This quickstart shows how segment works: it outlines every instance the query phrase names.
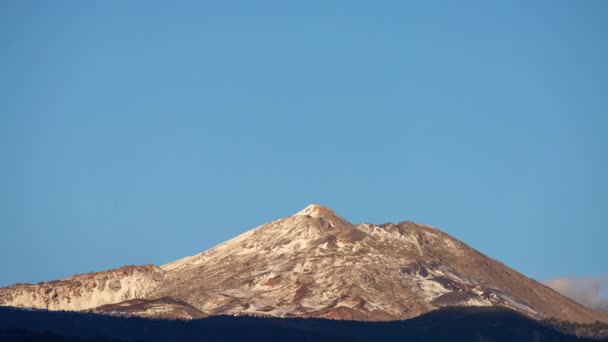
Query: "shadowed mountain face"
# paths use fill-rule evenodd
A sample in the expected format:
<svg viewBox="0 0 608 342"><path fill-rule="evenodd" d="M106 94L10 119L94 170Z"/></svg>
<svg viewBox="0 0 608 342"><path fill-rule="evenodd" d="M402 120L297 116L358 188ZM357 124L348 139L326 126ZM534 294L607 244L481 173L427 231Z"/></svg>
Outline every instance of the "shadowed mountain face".
<svg viewBox="0 0 608 342"><path fill-rule="evenodd" d="M608 315L580 305L549 288L478 252L463 243L432 227L408 222L380 224L352 224L326 207L311 205L296 214L260 226L202 253L161 266L137 266L69 278L65 280L35 285L17 285L0 289L0 305L68 310L92 309L103 313L140 315L148 317L168 317L191 318L214 315L257 315L281 317L317 317L354 320L396 320L414 317L439 308L455 306L488 306L509 308L535 319L554 317L558 319L579 322L608 321Z"/></svg>
<svg viewBox="0 0 608 342"><path fill-rule="evenodd" d="M203 313L190 305L184 302L167 297L156 299L134 299L115 304L108 304L97 307L94 311L101 314L106 314L118 316L135 316L152 318L171 319L193 319L203 317Z"/></svg>
<svg viewBox="0 0 608 342"><path fill-rule="evenodd" d="M265 318L218 316L189 321L153 320L138 318L124 318L71 312L27 311L0 307L0 340L5 341L115 341L251 341L457 341L484 341L488 342L509 341L594 341L562 332L510 310L491 307L441 309L406 321L376 322L345 321L295 318ZM605 323L600 329L607 329Z"/></svg>

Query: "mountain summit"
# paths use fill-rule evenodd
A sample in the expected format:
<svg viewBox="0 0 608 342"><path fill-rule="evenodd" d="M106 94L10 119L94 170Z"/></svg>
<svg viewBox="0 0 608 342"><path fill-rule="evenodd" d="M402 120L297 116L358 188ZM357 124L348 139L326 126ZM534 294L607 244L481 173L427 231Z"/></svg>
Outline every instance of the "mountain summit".
<svg viewBox="0 0 608 342"><path fill-rule="evenodd" d="M309 216L315 218L321 217L328 218L336 217L337 215L329 208L321 205L315 204L311 204L306 207L300 211L293 215L298 216Z"/></svg>
<svg viewBox="0 0 608 342"><path fill-rule="evenodd" d="M334 211L327 207L321 205L315 204L310 204L305 208L293 215L296 216L308 216L312 218L320 218L330 223L334 227L352 227L352 224L345 219L335 213Z"/></svg>
<svg viewBox="0 0 608 342"><path fill-rule="evenodd" d="M282 317L318 317L363 320L393 320L411 318L442 307L459 306L493 306L510 308L536 319L552 317L563 320L586 322L598 320L608 321L608 315L581 305L559 294L553 290L484 255L436 228L411 222L377 224L353 224L324 206L312 204L293 215L262 225L208 250L161 266L128 266L114 270L75 276L57 281L35 284L19 284L0 289L0 305L58 310L91 310L108 314L159 317L191 318L222 314L239 315L260 315Z"/></svg>

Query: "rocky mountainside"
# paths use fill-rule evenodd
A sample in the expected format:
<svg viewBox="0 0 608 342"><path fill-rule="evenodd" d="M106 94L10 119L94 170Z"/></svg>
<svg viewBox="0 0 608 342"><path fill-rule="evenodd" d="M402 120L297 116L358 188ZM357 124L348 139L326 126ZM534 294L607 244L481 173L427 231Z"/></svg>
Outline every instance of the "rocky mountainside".
<svg viewBox="0 0 608 342"><path fill-rule="evenodd" d="M67 310L93 309L98 312L147 316L188 318L222 314L241 315L245 314L284 317L317 317L362 320L391 320L411 318L442 307L459 306L493 306L510 308L535 319L553 318L577 322L608 321L608 314L585 307L559 294L553 290L480 253L443 232L430 226L406 222L380 224L352 224L326 207L312 204L296 214L260 226L202 253L161 266L132 266L110 271L77 276L60 281L28 285L16 285L0 289L0 305Z"/></svg>
<svg viewBox="0 0 608 342"><path fill-rule="evenodd" d="M32 284L18 284L0 289L0 305L51 310L71 310L75 311L91 309L104 304L121 302L127 300L137 298L144 298L153 294L161 284L164 276L164 270L151 264L146 266L128 266L106 271L73 276L62 280Z"/></svg>

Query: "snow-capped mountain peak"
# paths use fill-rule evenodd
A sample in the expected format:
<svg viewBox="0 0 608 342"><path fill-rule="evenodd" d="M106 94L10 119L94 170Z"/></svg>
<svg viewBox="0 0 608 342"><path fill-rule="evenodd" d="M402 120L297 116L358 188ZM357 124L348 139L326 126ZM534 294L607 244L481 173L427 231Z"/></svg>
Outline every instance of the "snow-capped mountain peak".
<svg viewBox="0 0 608 342"><path fill-rule="evenodd" d="M293 215L298 216L310 216L314 218L321 217L329 217L336 216L336 214L330 208L317 204L311 204L306 207L300 211Z"/></svg>
<svg viewBox="0 0 608 342"><path fill-rule="evenodd" d="M312 218L321 218L329 222L334 226L340 226L347 227L352 225L349 221L338 215L334 211L327 207L317 204L311 204L306 207L292 216L308 216Z"/></svg>

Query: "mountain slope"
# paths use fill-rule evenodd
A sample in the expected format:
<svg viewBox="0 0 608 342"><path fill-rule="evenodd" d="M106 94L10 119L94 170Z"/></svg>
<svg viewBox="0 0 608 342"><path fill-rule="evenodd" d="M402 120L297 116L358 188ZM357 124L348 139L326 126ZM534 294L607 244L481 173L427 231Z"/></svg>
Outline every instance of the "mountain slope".
<svg viewBox="0 0 608 342"><path fill-rule="evenodd" d="M123 290L122 297L109 296L95 302L103 305L138 298L153 300L169 297L192 306L204 315L232 314L237 315L248 314L283 317L320 317L337 319L384 320L407 319L445 306L496 306L510 308L535 319L551 317L578 322L608 321L608 315L580 305L549 288L482 254L435 228L410 222L354 225L324 206L311 205L294 215L265 224L202 253L182 259L154 269L155 278L143 279L147 291ZM38 291L36 300L22 294L28 292L21 288L9 287L0 290L0 305L39 307L40 297L45 298L44 291ZM61 304L47 307L53 309L87 309L90 305ZM35 288L53 288L48 282L40 285L26 285ZM82 296L69 298L76 302L82 301ZM88 289L83 287L82 292L87 293Z"/></svg>

